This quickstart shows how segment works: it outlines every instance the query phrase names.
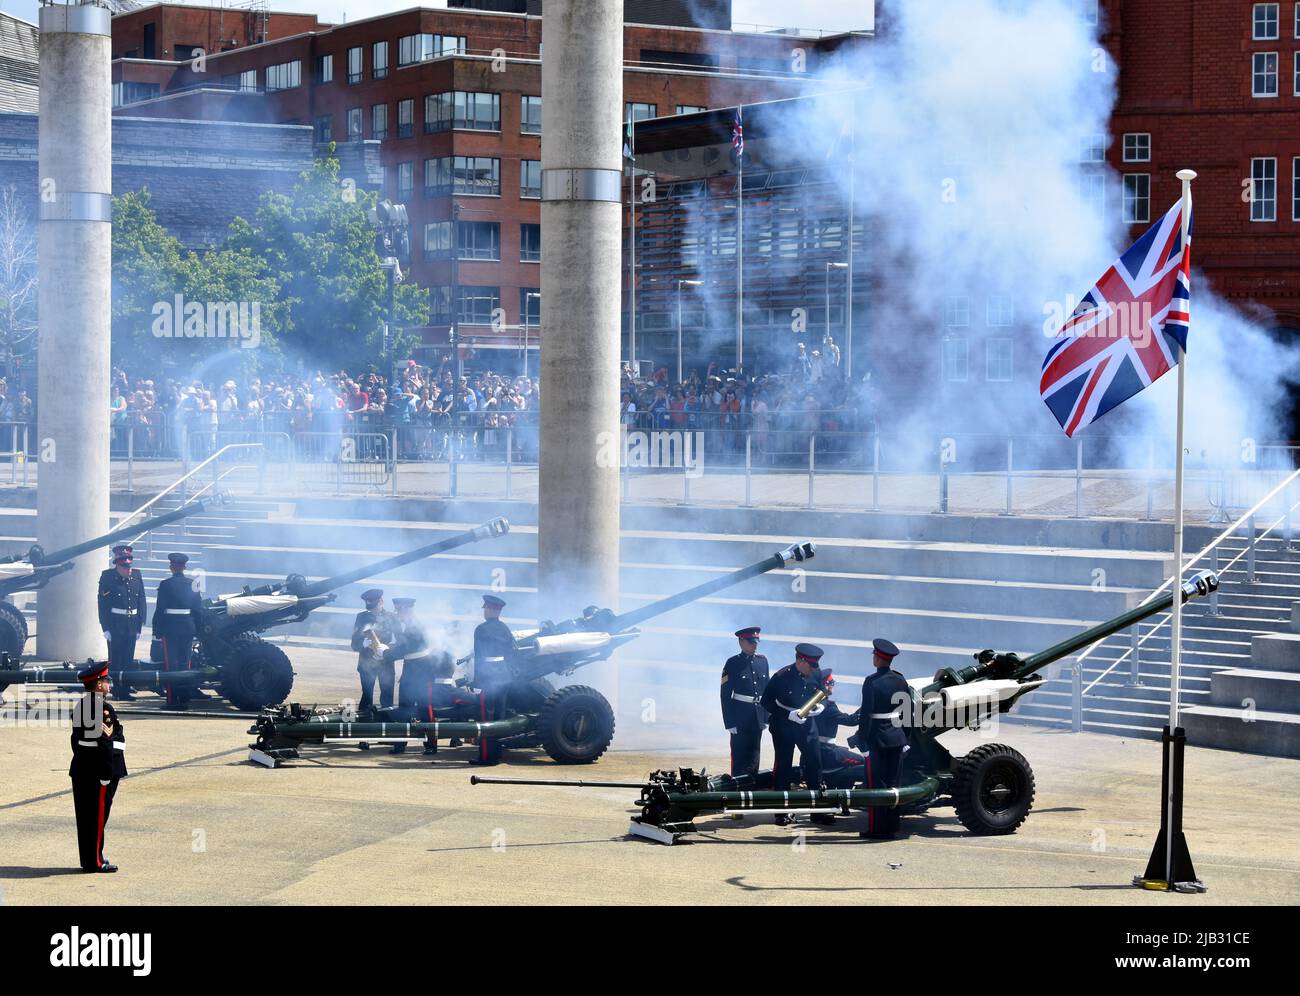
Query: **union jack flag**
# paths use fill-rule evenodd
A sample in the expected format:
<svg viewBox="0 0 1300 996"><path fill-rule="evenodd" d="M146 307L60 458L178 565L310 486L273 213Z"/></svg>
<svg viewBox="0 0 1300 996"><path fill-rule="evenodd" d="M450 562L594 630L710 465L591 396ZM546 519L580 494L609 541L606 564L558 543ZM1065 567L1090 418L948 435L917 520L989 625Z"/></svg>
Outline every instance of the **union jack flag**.
<svg viewBox="0 0 1300 996"><path fill-rule="evenodd" d="M1179 362L1186 348L1190 316L1190 224L1187 244L1183 244L1181 232L1183 205L1181 200L1114 263L1086 295L1057 334L1057 339L1043 361L1040 389L1042 399L1069 437L1154 382Z"/></svg>
<svg viewBox="0 0 1300 996"><path fill-rule="evenodd" d="M743 156L744 150L744 138L742 116L742 108L737 106L733 124L732 141L732 147L736 160L739 162Z"/></svg>

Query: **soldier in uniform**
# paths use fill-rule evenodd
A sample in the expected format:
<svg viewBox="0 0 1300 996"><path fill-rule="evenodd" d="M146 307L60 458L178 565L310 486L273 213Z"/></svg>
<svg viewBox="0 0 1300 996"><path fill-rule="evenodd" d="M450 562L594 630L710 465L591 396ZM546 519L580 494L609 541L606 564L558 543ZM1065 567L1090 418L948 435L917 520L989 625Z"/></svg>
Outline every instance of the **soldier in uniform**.
<svg viewBox="0 0 1300 996"><path fill-rule="evenodd" d="M191 670L193 645L202 611L202 599L195 582L184 573L188 558L184 553L170 553L168 557L171 575L159 583L152 626L154 635L161 641L165 671ZM184 710L193 690L192 686L167 684L165 691L168 705Z"/></svg>
<svg viewBox="0 0 1300 996"><path fill-rule="evenodd" d="M113 547L113 568L101 573L98 589L98 615L103 633L108 645L108 659L110 674L134 668L136 644L147 614L147 602L141 571L132 567L133 551L129 544Z"/></svg>
<svg viewBox="0 0 1300 996"><path fill-rule="evenodd" d="M769 665L766 657L757 653L761 629L755 625L736 631L740 652L725 661L721 679L721 707L723 723L730 736L732 775L756 774L759 768L762 731L767 718L759 702L768 683Z"/></svg>
<svg viewBox="0 0 1300 996"><path fill-rule="evenodd" d="M900 782L902 759L908 740L904 725L909 719L907 712L911 690L902 674L890 668L900 650L889 640L877 639L873 641L873 660L876 671L864 680L859 731L857 735L859 748L865 752L864 783L865 788L896 787ZM886 839L894 837L900 824L897 807L870 807L867 811L867 830L861 832L859 836Z"/></svg>
<svg viewBox="0 0 1300 996"><path fill-rule="evenodd" d="M403 660L398 700L414 722L434 722L438 720L438 712L476 703L477 696L459 692L455 687L454 660L449 652L436 652L429 646L424 627L413 615L414 598L395 598L393 602L400 628L394 646L387 653ZM437 738L430 736L425 740L424 755L437 754ZM451 746L459 746L460 740L452 739Z"/></svg>
<svg viewBox="0 0 1300 996"><path fill-rule="evenodd" d="M365 711L372 707L375 681L379 683L381 708L392 707L396 674L394 662L384 656L394 638L394 617L384 609L382 589L367 589L361 596L366 608L355 616L351 642L351 648L359 654L357 667L362 689L357 711Z"/></svg>
<svg viewBox="0 0 1300 996"><path fill-rule="evenodd" d="M474 680L481 693L480 702L480 722L502 718L509 681L509 658L514 648L514 638L510 628L499 618L506 603L496 595L483 595L483 621L474 631ZM472 763L488 765L499 763L501 750L498 739L480 736L478 740L478 751Z"/></svg>
<svg viewBox="0 0 1300 996"><path fill-rule="evenodd" d="M834 687L834 675L828 670L822 672L821 688L828 696L823 702L824 710L812 719L817 742L822 775L837 772L837 779L831 783L833 787L852 787L852 784L841 784L840 780L850 773L854 784L859 780L864 760L861 755L835 742L839 726L858 727L860 711L846 714L832 698ZM833 825L835 818L833 814L818 814L811 817L813 822L825 825Z"/></svg>
<svg viewBox="0 0 1300 996"><path fill-rule="evenodd" d="M786 791L793 780L792 763L795 747L800 751L800 764L805 784L814 790L822 785L818 742L815 737L815 727L808 720L820 715L825 708L819 703L806 718L798 715L798 710L819 688L819 663L824 651L815 645L800 643L795 648L795 662L782 668L772 676L759 702L768 714L768 725L774 745L773 790ZM788 817L777 816L777 825L785 825L790 821Z"/></svg>
<svg viewBox="0 0 1300 996"><path fill-rule="evenodd" d="M72 757L69 773L71 780L77 827L80 865L83 872L110 873L118 871L117 866L105 860L103 852L105 832L119 780L127 776L124 754L124 733L114 708L106 699L110 689L108 663L94 663L77 673L86 691L74 708L71 739Z"/></svg>

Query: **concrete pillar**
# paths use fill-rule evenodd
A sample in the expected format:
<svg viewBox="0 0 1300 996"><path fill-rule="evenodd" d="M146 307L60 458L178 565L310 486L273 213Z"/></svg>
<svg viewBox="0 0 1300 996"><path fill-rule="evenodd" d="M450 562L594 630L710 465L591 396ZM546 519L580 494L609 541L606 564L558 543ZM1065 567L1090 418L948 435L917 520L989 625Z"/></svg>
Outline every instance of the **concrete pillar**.
<svg viewBox="0 0 1300 996"><path fill-rule="evenodd" d="M623 27L623 0L547 0L543 10L543 108L541 233L542 247L541 454L539 492L539 579L542 611L561 616L593 603L618 609L619 521L619 372L620 350L621 171Z"/></svg>
<svg viewBox="0 0 1300 996"><path fill-rule="evenodd" d="M40 47L39 164L40 195L39 256L38 541L48 552L107 532L109 507L109 424L111 237L111 120L110 13L105 7L53 4L39 8ZM38 596L37 653L44 658L75 660L106 655L96 613L96 582L105 560L92 554L78 559L75 569L54 579Z"/></svg>

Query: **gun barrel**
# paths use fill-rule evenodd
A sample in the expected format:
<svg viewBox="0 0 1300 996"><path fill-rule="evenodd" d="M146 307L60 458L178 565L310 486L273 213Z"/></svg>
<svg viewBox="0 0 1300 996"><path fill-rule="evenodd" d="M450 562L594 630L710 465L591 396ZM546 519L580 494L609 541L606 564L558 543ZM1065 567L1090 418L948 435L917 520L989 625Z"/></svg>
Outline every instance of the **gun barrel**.
<svg viewBox="0 0 1300 996"><path fill-rule="evenodd" d="M474 775L470 777L470 785L487 784L498 784L544 786L577 787L588 787L630 789L643 789L647 783L582 780L544 780L512 778Z"/></svg>
<svg viewBox="0 0 1300 996"><path fill-rule="evenodd" d="M387 572L409 563L430 557L482 539L504 535L509 532L509 523L504 517L498 517L471 529L448 538L355 569L338 575L305 585L298 594L307 597L318 596L349 584Z"/></svg>
<svg viewBox="0 0 1300 996"><path fill-rule="evenodd" d="M202 511L216 499L210 496L192 501L169 512L136 522L67 548L47 552L34 545L27 558L35 565L44 566L72 560L90 551L112 545L116 540L130 538Z"/></svg>
<svg viewBox="0 0 1300 996"><path fill-rule="evenodd" d="M684 591L614 617L609 629L613 634L633 627L649 619L737 584L745 580L783 567L791 561L801 562L813 558L816 546L811 541L792 545L757 563L732 572Z"/></svg>

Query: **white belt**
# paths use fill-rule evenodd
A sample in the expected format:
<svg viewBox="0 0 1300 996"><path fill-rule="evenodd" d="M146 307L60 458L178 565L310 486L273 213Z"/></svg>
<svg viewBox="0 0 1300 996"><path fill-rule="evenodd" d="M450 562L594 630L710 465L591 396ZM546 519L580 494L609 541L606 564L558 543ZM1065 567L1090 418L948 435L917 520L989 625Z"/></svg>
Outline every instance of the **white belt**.
<svg viewBox="0 0 1300 996"><path fill-rule="evenodd" d="M902 710L896 710L892 712L869 714L869 719L885 720L898 718L898 720L902 718Z"/></svg>
<svg viewBox="0 0 1300 996"><path fill-rule="evenodd" d="M98 747L98 741L92 740L80 740L78 745L85 747Z"/></svg>
<svg viewBox="0 0 1300 996"><path fill-rule="evenodd" d="M121 608L114 607L110 610L113 614L128 615L133 615L133 610L126 608Z"/></svg>
<svg viewBox="0 0 1300 996"><path fill-rule="evenodd" d="M452 678L438 678L433 680L434 684L454 685L456 683L456 679Z"/></svg>
<svg viewBox="0 0 1300 996"><path fill-rule="evenodd" d="M114 749L124 751L125 747L124 742L120 742L114 741L113 744Z"/></svg>
<svg viewBox="0 0 1300 996"><path fill-rule="evenodd" d="M750 703L755 703L759 700L754 696L743 695L733 692L731 696L734 700Z"/></svg>
<svg viewBox="0 0 1300 996"><path fill-rule="evenodd" d="M163 611L168 615L188 615L192 612L190 609L180 608L169 608Z"/></svg>

